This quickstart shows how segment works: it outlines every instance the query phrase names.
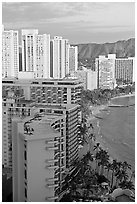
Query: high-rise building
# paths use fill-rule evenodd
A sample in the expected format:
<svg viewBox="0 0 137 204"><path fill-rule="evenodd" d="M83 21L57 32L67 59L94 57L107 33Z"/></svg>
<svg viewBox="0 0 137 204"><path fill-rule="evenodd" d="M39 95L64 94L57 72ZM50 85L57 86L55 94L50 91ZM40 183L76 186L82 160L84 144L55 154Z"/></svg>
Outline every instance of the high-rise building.
<svg viewBox="0 0 137 204"><path fill-rule="evenodd" d="M115 63L115 76L116 80L120 80L124 82L124 81L129 82L133 82L135 81L134 72L135 62L135 58L128 57L130 58L116 58Z"/></svg>
<svg viewBox="0 0 137 204"><path fill-rule="evenodd" d="M115 61L116 55L114 54L108 54L108 57L103 56L105 55L99 56L99 58L96 58L96 70L98 70L98 88L107 89L112 89L114 88L116 83L115 80Z"/></svg>
<svg viewBox="0 0 137 204"><path fill-rule="evenodd" d="M63 38L59 36L55 36L53 40L51 42L51 47L50 47L52 51L51 52L51 57L52 55L51 61L52 59L51 66L51 74L52 72L51 77L52 77L56 79L63 78L69 73L69 44L67 39L63 39Z"/></svg>
<svg viewBox="0 0 137 204"><path fill-rule="evenodd" d="M37 62L36 67L37 65L36 70L36 74L35 78L50 78L50 35L48 34L44 34L42 35L38 35L37 37L36 48Z"/></svg>
<svg viewBox="0 0 137 204"><path fill-rule="evenodd" d="M60 105L52 104L37 103L30 100L25 100L22 94L21 93L21 88L20 91L20 96L17 97L14 93L18 92L17 91L14 86L14 92L9 91L8 93L8 97L4 98L3 97L2 110L2 134L3 138L2 140L3 144L2 153L3 151L2 160L2 164L6 167L11 168L12 166L12 140L11 142L12 135L11 130L12 132L12 119L16 117L24 118L31 115L31 116L35 114L36 113L41 113L58 114L65 115L66 117L66 141L67 145L66 149L67 159L67 165L66 163L67 168L71 168L71 162L78 157L77 146L78 145L77 140L78 134L79 106L76 104L69 104L71 105L63 104L58 104Z"/></svg>
<svg viewBox="0 0 137 204"><path fill-rule="evenodd" d="M4 78L9 77L18 78L19 66L19 48L18 35L18 31L10 30L4 30L4 26L3 28L2 35L2 77Z"/></svg>
<svg viewBox="0 0 137 204"><path fill-rule="evenodd" d="M32 30L22 30L22 71L25 72L35 72L36 70L36 58L37 60L36 53L36 38L37 40L38 30L36 29Z"/></svg>
<svg viewBox="0 0 137 204"><path fill-rule="evenodd" d="M74 166L73 165L74 161L78 159L78 118L79 106L75 104L67 105L51 105L37 104L31 103L33 104L29 104L29 112L31 112L31 116L24 119L14 116L12 120L12 146L13 180L13 195L14 201L58 201L62 192L64 184L64 174L66 170L70 172L74 170ZM13 107L14 111L18 108Z"/></svg>
<svg viewBox="0 0 137 204"><path fill-rule="evenodd" d="M38 30L22 30L22 72L19 73L19 78L31 78L29 79L36 78L50 78L50 35L46 34L40 35L38 35Z"/></svg>
<svg viewBox="0 0 137 204"><path fill-rule="evenodd" d="M39 79L31 80L19 80L3 79L2 84L3 82L3 89L6 90L10 88L15 89L15 87L18 87L19 91L21 89L23 89L24 93L24 96L26 100L31 100L38 103L53 104L51 103L58 104L72 104L79 103L81 98L80 96L83 85L78 79L61 79L57 80L53 79L54 80L49 79L49 80Z"/></svg>
<svg viewBox="0 0 137 204"><path fill-rule="evenodd" d="M77 71L78 67L78 47L76 46L70 46L69 49L69 73L72 74L76 71Z"/></svg>
<svg viewBox="0 0 137 204"><path fill-rule="evenodd" d="M13 202L38 202L59 201L59 195L61 191L62 183L64 179L63 174L65 173L66 163L65 151L66 147L65 122L65 116L57 114L43 114L36 116L24 119L25 120L17 119L13 119L12 126L12 132L13 154Z"/></svg>

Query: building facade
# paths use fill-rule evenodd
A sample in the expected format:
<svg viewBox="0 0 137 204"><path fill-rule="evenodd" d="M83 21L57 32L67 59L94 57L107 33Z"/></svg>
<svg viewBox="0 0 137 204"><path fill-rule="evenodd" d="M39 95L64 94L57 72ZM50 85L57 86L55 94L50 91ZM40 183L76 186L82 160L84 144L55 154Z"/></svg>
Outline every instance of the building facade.
<svg viewBox="0 0 137 204"><path fill-rule="evenodd" d="M53 105L36 104L32 103L30 106L31 112L31 116L24 119L20 118L13 118L12 123L12 144L13 152L12 150L13 176L13 196L14 200L19 202L24 201L30 202L55 201L59 201L61 195L63 190L65 174L66 170L70 172L73 171L73 164L78 158L78 118L79 106L74 104L68 105Z"/></svg>
<svg viewBox="0 0 137 204"><path fill-rule="evenodd" d="M78 78L83 84L83 88L86 90L89 89L87 90L92 90L97 89L97 71L93 71L89 69L86 69L86 68L82 70L77 70L74 74L74 76Z"/></svg>
<svg viewBox="0 0 137 204"><path fill-rule="evenodd" d="M112 89L116 86L115 75L115 61L116 55L114 54L108 54L108 57L106 57L103 55L96 59L96 70L98 70L98 88L105 89Z"/></svg>
<svg viewBox="0 0 137 204"><path fill-rule="evenodd" d="M13 119L12 127L13 155L13 201L16 202L53 202L58 201L61 188L61 184L63 180L63 175L65 172L66 163L65 160L65 148L66 144L64 130L65 132L65 117L62 115L53 115L46 114L28 118L24 120L18 119Z"/></svg>
<svg viewBox="0 0 137 204"><path fill-rule="evenodd" d="M19 48L18 35L18 31L11 30L7 31L3 29L5 28L3 26L2 37L2 77L4 78L9 77L18 78L19 66Z"/></svg>
<svg viewBox="0 0 137 204"><path fill-rule="evenodd" d="M130 58L116 58L115 63L115 76L116 80L119 80L127 82L134 82L135 80L135 76L134 78L135 74L134 70L135 64L135 58L134 58L128 57Z"/></svg>
<svg viewBox="0 0 137 204"><path fill-rule="evenodd" d="M72 104L79 103L80 101L80 96L83 85L78 79L66 79L54 80L56 79L50 80L19 80L3 79L2 83L3 85L3 89L5 90L11 88L12 88L14 91L15 87L19 87L19 91L21 89L23 89L25 99L27 100L31 100L38 103L42 103L53 104L51 103L58 104Z"/></svg>
<svg viewBox="0 0 137 204"><path fill-rule="evenodd" d="M23 100L23 102L16 102L15 98L13 97L11 98L3 99L2 106L2 162L3 166L8 168L12 168L12 119L17 116L22 118L23 117L30 116L31 112L31 107L30 109L29 105L31 102Z"/></svg>
<svg viewBox="0 0 137 204"><path fill-rule="evenodd" d="M38 35L38 30L34 29L36 30L22 30L22 72L20 72L19 78L25 78L23 79L31 78L29 79L36 78L50 78L50 35L48 34Z"/></svg>
<svg viewBox="0 0 137 204"><path fill-rule="evenodd" d="M66 134L65 132L66 138L66 157L67 161L66 163L66 167L71 169L72 162L78 157L78 131L79 109L79 105L75 104L68 104L70 105L64 104L57 105L55 104L50 104L38 103L34 102L31 100L25 100L25 99L20 97L20 98L15 100L14 96L10 97L12 98L7 99L3 99L2 116L2 135L3 139L2 140L3 143L2 148L3 146L2 153L3 151L2 159L2 163L5 167L12 168L12 139L11 141L12 135L12 120L16 117L24 118L26 117L35 115L37 113L41 113L56 114L65 115L66 119L65 120Z"/></svg>
<svg viewBox="0 0 137 204"><path fill-rule="evenodd" d="M72 74L77 71L78 67L78 47L76 46L69 46L69 73Z"/></svg>
<svg viewBox="0 0 137 204"><path fill-rule="evenodd" d="M51 74L51 76L56 79L64 78L69 72L69 43L67 39L63 39L63 38L59 36L55 36L52 41L51 44L51 57L52 55L51 61L52 59L51 66L52 71L51 69L52 76Z"/></svg>
<svg viewBox="0 0 137 204"><path fill-rule="evenodd" d="M97 89L97 71L88 70L87 73L87 88L88 90L92 90Z"/></svg>

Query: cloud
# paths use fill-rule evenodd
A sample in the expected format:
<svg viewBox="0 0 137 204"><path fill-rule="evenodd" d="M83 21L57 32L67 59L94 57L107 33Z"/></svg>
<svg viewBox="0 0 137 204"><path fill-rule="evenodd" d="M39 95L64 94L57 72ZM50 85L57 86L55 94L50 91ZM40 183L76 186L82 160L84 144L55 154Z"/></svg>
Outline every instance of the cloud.
<svg viewBox="0 0 137 204"><path fill-rule="evenodd" d="M50 33L54 35L59 32L62 34L66 35L66 32L75 36L75 32L80 32L84 39L85 32L89 33L93 33L95 35L96 32L104 32L108 33L117 32L134 31L135 27L135 4L130 2L130 3L123 2L113 3L108 3L79 2L23 2L17 3L19 2L9 3L2 3L2 19L3 23L7 29L36 28L43 32Z"/></svg>

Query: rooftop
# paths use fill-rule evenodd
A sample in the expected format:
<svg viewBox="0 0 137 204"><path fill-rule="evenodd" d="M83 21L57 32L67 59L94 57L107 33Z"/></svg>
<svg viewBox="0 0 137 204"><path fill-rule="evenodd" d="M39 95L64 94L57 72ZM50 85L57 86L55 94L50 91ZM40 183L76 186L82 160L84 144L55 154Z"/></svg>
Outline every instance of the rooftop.
<svg viewBox="0 0 137 204"><path fill-rule="evenodd" d="M23 122L24 126L24 132L20 132L23 133L22 136L23 138L24 136L26 140L42 139L49 138L57 136L58 136L59 138L60 134L58 131L51 127L51 124L58 120L66 118L65 117L65 115L51 114L38 114L37 116L24 118L21 122Z"/></svg>

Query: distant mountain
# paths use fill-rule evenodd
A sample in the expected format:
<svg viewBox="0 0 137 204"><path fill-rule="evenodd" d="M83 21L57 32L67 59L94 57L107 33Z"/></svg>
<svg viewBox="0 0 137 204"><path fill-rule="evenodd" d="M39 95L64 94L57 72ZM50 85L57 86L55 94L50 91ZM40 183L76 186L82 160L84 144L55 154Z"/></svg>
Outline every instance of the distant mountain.
<svg viewBox="0 0 137 204"><path fill-rule="evenodd" d="M95 43L81 44L77 44L78 47L79 61L82 61L86 59L94 59L100 55L115 54L116 54L116 57L134 57L135 55L135 38L131 38L131 39L119 41L112 43L97 44Z"/></svg>

